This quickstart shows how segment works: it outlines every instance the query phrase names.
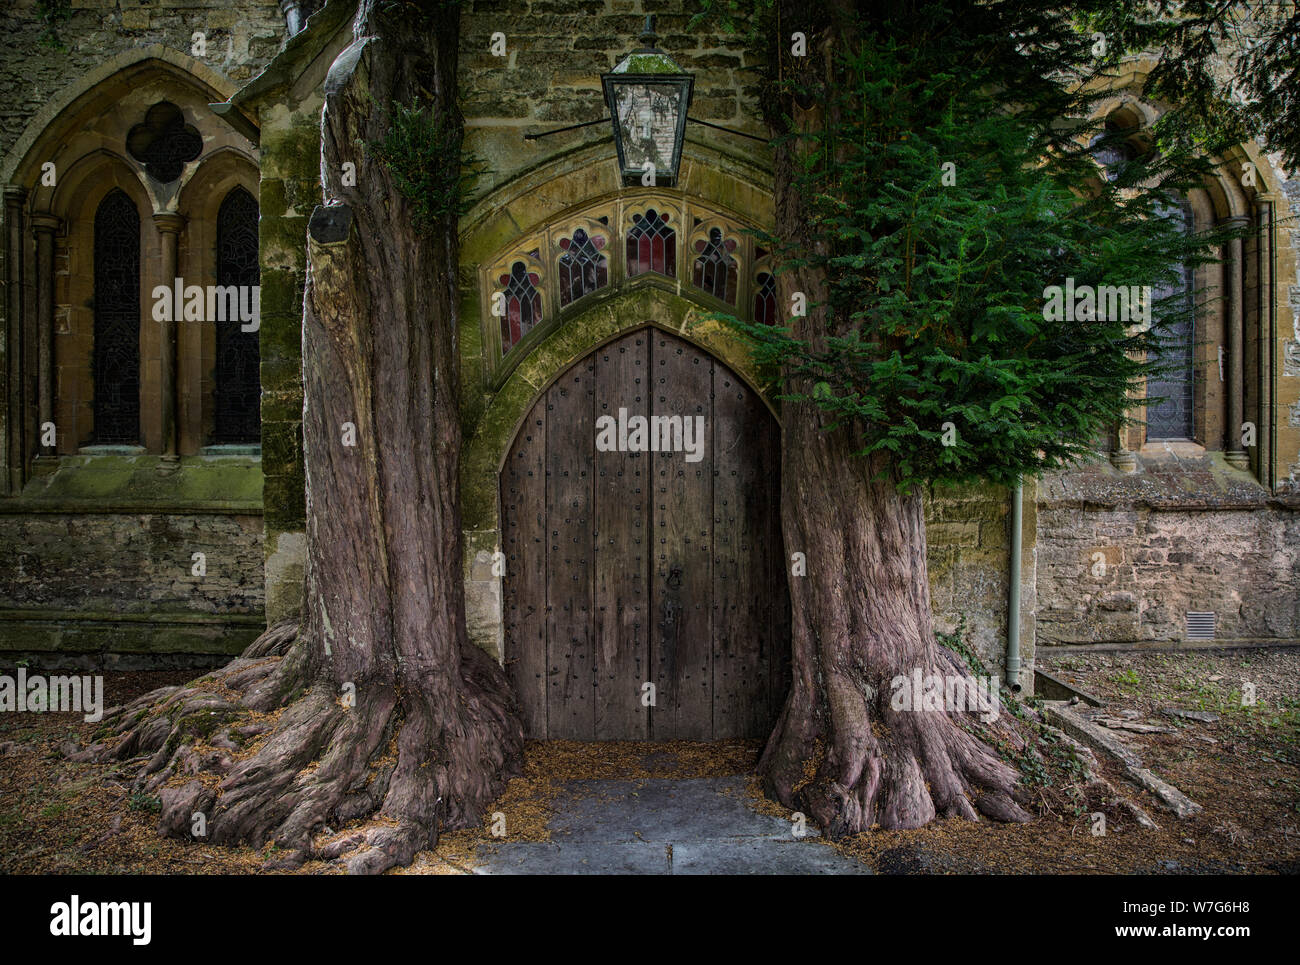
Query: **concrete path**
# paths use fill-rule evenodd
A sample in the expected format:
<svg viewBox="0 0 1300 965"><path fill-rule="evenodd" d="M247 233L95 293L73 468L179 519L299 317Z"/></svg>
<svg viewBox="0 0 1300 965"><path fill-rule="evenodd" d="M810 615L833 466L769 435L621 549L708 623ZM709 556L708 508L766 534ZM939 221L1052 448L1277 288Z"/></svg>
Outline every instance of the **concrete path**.
<svg viewBox="0 0 1300 965"><path fill-rule="evenodd" d="M555 815L548 824L553 838L545 843L506 842L479 849L475 871L482 874L870 874L866 865L842 856L818 840L816 830L809 828L806 837L795 839L790 821L759 814L748 806L743 776L720 778L568 781L554 801Z"/></svg>

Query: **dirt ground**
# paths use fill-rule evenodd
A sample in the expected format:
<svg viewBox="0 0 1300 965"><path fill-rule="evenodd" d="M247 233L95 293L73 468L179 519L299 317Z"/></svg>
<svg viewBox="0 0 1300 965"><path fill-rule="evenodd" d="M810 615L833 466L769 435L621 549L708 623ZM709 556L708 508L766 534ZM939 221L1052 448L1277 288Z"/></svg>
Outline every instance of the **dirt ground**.
<svg viewBox="0 0 1300 965"><path fill-rule="evenodd" d="M1223 654L1074 655L1052 659L1043 668L1107 702L1103 717L1152 770L1205 808L1199 815L1180 821L1151 796L1124 782L1117 769L1102 759L1103 775L1158 822L1158 830L1142 829L1125 809L1059 784L1035 788L1043 813L1027 826L943 820L916 831L875 831L829 845L883 873L1295 873L1300 867L1300 649ZM62 742L84 740L96 728L75 714L0 713L0 873L258 873L275 849L231 848L160 838L155 831L158 801L131 795L128 778L113 766L68 763L58 751ZM565 780L675 778L749 774L761 748L758 742L730 741L709 744L533 742L528 747L525 775L512 781L480 829L450 833L400 874L461 874L473 869L476 851L495 842L494 828L512 840L545 841L554 793ZM195 673L176 671L105 674L105 706L112 706L162 685L185 683ZM764 813L790 818L789 811L763 798L756 778L748 781L750 804ZM296 873L339 873L339 867L312 862ZM1107 815L1105 834L1097 837L1091 815L1101 808ZM1164 713L1167 708L1204 713L1206 721Z"/></svg>

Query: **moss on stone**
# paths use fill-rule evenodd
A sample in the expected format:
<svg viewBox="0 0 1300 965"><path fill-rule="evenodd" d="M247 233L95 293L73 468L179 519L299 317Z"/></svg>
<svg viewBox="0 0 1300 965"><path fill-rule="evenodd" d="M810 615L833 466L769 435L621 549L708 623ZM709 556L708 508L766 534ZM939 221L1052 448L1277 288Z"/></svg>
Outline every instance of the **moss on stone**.
<svg viewBox="0 0 1300 965"><path fill-rule="evenodd" d="M619 65L614 68L614 73L639 74L676 74L682 72L680 66L676 63L666 54L658 52L637 52L628 55Z"/></svg>
<svg viewBox="0 0 1300 965"><path fill-rule="evenodd" d="M227 620L220 623L198 624L178 621L181 616L191 617L195 614L177 614L177 622L170 622L167 612L152 612L150 622L125 622L114 618L119 614L103 613L101 619L89 620L83 612L50 610L47 621L0 621L0 653L115 654L220 654L233 656L243 651L266 628L259 614L254 625Z"/></svg>
<svg viewBox="0 0 1300 965"><path fill-rule="evenodd" d="M282 179L274 178L263 178L260 182L258 201L259 212L262 219L278 218L284 215L286 211L285 183Z"/></svg>
<svg viewBox="0 0 1300 965"><path fill-rule="evenodd" d="M301 398L301 355L278 357L262 357L259 369L260 380L263 392L279 390L289 392L296 392Z"/></svg>
<svg viewBox="0 0 1300 965"><path fill-rule="evenodd" d="M301 176L311 176L318 168L320 153L320 138L317 118L309 116L301 119L305 122L283 126L279 125L264 127L260 134L259 148L264 169L270 163L275 174L283 178L294 174Z"/></svg>
<svg viewBox="0 0 1300 965"><path fill-rule="evenodd" d="M292 475L268 475L264 482L264 515L267 539L287 531L301 531L305 526L305 481L300 472Z"/></svg>
<svg viewBox="0 0 1300 965"><path fill-rule="evenodd" d="M12 505L62 503L73 505L82 502L98 506L138 504L151 507L188 506L209 501L224 504L245 504L251 509L260 505L262 477L260 459L256 456L224 455L183 456L176 472L159 473L159 457L155 455L96 453L61 458L59 469L49 475L36 476Z"/></svg>
<svg viewBox="0 0 1300 965"><path fill-rule="evenodd" d="M282 269L266 268L261 272L260 283L260 308L263 343L269 319L283 316L301 316L302 304L300 281L300 273L291 269ZM277 219L278 222L297 219Z"/></svg>
<svg viewBox="0 0 1300 965"><path fill-rule="evenodd" d="M306 244L308 218L304 216L286 216L278 218L264 218L259 223L259 252L265 275L268 261L287 257L296 263L301 264L302 254Z"/></svg>

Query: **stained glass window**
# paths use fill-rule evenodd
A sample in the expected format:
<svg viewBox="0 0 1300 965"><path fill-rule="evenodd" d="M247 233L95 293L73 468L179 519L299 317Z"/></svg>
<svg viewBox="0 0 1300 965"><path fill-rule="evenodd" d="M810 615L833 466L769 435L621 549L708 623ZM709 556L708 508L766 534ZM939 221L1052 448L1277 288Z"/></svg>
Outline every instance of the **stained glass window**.
<svg viewBox="0 0 1300 965"><path fill-rule="evenodd" d="M121 189L114 189L103 200L96 211L94 225L94 336L93 355L94 401L94 440L100 444L137 444L140 437L140 225L137 207Z"/></svg>
<svg viewBox="0 0 1300 965"><path fill-rule="evenodd" d="M600 252L605 244L605 238L600 236L590 237L582 228L574 231L572 238L561 239L559 243L564 252L558 259L559 266L560 304L565 306L603 287L608 284L608 257Z"/></svg>
<svg viewBox="0 0 1300 965"><path fill-rule="evenodd" d="M260 421L259 332L243 332L241 319L237 318L224 321L214 320L216 349L214 415L214 441L218 443L249 443L260 441ZM258 248L258 204L250 193L240 186L227 193L218 211L216 276L218 286L234 286L247 290L259 284ZM252 304L251 294L241 292L239 298L245 304Z"/></svg>
<svg viewBox="0 0 1300 965"><path fill-rule="evenodd" d="M1147 404L1147 439L1193 439L1193 398L1194 346L1194 283L1192 269L1184 267L1179 281L1174 285L1154 288L1151 294L1152 305L1162 305L1162 311L1167 312L1176 305L1184 315L1167 327L1159 336L1160 347L1158 361L1161 371L1147 380L1147 394L1149 398L1161 397L1163 401ZM1192 231L1190 207L1181 205L1166 214L1176 220L1185 234Z"/></svg>
<svg viewBox="0 0 1300 965"><path fill-rule="evenodd" d="M736 249L736 240L724 238L720 228L714 227L709 232L707 241L702 239L694 242L698 255L694 262L693 283L699 288L718 299L734 305L736 300L737 264L731 253Z"/></svg>
<svg viewBox="0 0 1300 965"><path fill-rule="evenodd" d="M770 273L764 272L757 275L753 311L755 321L761 324L775 325L778 321L775 277Z"/></svg>
<svg viewBox="0 0 1300 965"><path fill-rule="evenodd" d="M633 225L627 234L627 269L629 278L651 271L671 277L676 277L676 231L666 223L671 219L668 213L661 214L652 207L643 214L633 215Z"/></svg>
<svg viewBox="0 0 1300 965"><path fill-rule="evenodd" d="M501 338L503 355L509 352L522 338L529 331L542 321L542 298L537 286L540 280L537 274L529 272L522 260L513 264L509 274L500 276L499 281L505 296L505 313L501 318Z"/></svg>

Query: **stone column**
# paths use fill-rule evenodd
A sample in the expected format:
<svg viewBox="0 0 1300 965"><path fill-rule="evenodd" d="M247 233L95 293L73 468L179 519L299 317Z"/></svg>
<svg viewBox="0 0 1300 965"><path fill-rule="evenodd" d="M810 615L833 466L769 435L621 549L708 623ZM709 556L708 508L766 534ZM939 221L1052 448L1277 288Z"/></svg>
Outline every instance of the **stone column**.
<svg viewBox="0 0 1300 965"><path fill-rule="evenodd" d="M0 401L0 408L3 412L4 448L0 456L4 461L4 471L0 483L0 488L6 496L21 491L24 480L24 449L23 440L25 419L22 388L24 235L23 230L23 209L27 191L21 185L6 185L3 189L6 229L4 240L7 266L4 342L2 360L3 365L4 397Z"/></svg>
<svg viewBox="0 0 1300 965"><path fill-rule="evenodd" d="M173 320L161 322L160 347L161 355L160 378L161 428L162 438L162 463L159 471L173 471L179 466L177 416L176 376L177 368L177 325L181 309L181 305L173 305ZM172 287L178 275L178 253L179 235L185 220L179 215L172 213L155 213L153 219L158 232L162 257L162 283Z"/></svg>
<svg viewBox="0 0 1300 965"><path fill-rule="evenodd" d="M50 471L57 462L57 433L61 430L56 425L56 445L44 445L47 425L55 423L54 408L55 383L54 348L55 313L55 236L61 226L61 219L49 214L41 213L33 216L32 223L36 252L37 381L38 385L36 455L33 468L35 472Z"/></svg>
<svg viewBox="0 0 1300 965"><path fill-rule="evenodd" d="M1114 430L1115 445L1109 457L1112 465L1123 472L1134 472L1137 468L1137 459L1135 453L1127 448L1127 427L1122 424L1117 424Z"/></svg>
<svg viewBox="0 0 1300 965"><path fill-rule="evenodd" d="M1244 245L1243 239L1239 237L1228 241L1224 269L1224 290L1227 297L1225 320L1227 330L1228 378L1227 423L1225 430L1225 459L1232 466L1243 469L1249 468L1249 459L1242 446L1242 429L1244 406L1244 310L1245 306ZM1249 219L1244 216L1234 216L1223 220L1224 226L1236 229L1249 225Z"/></svg>

